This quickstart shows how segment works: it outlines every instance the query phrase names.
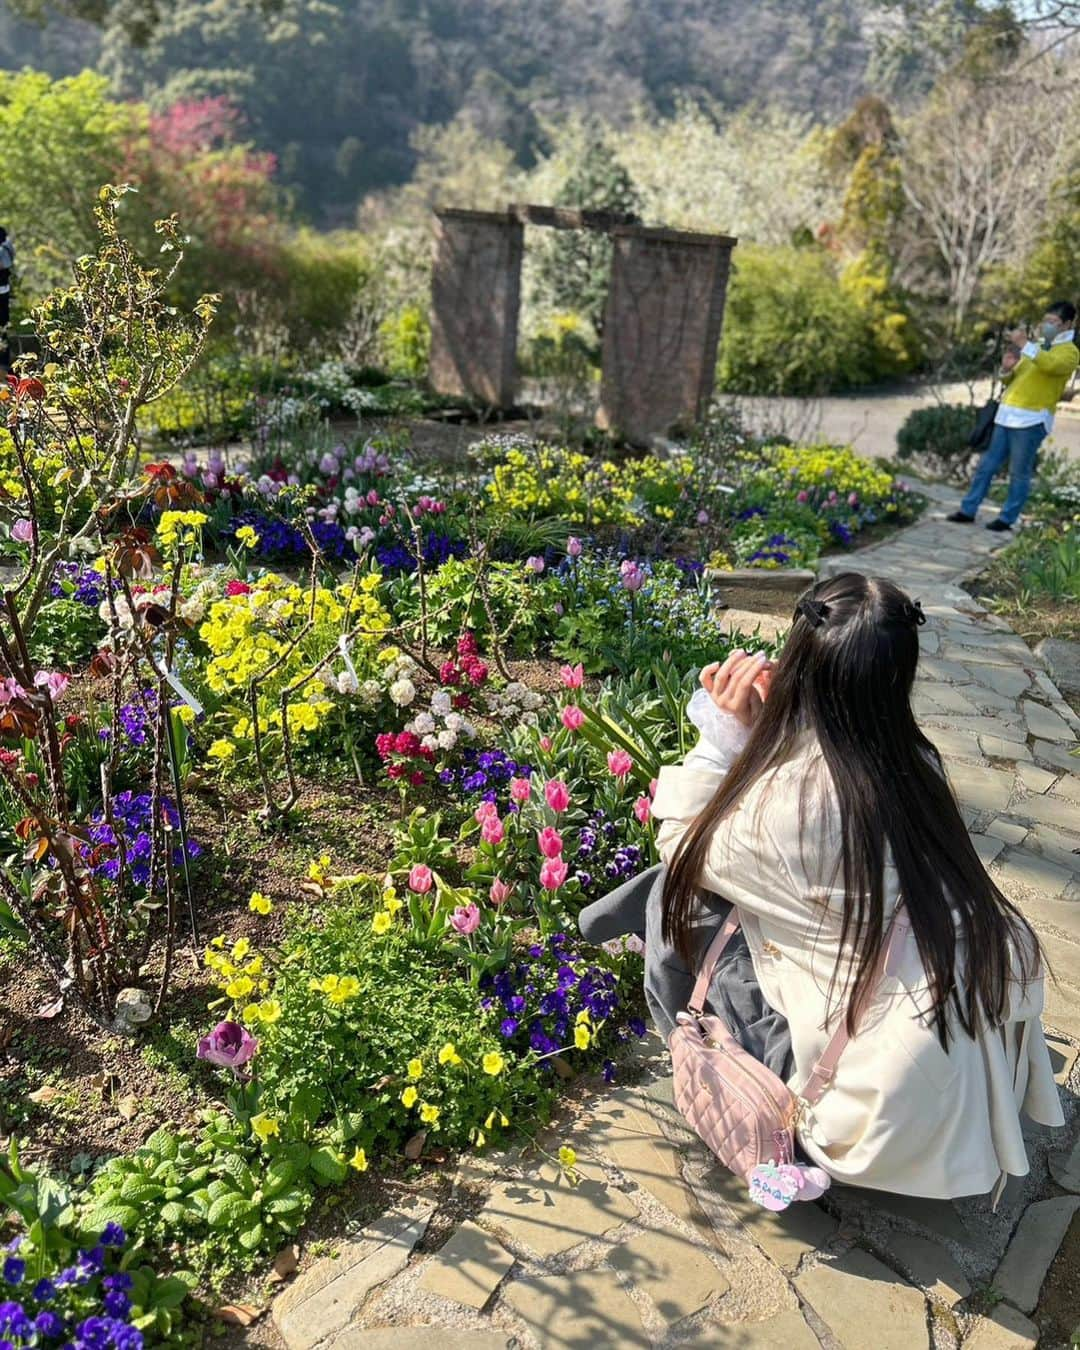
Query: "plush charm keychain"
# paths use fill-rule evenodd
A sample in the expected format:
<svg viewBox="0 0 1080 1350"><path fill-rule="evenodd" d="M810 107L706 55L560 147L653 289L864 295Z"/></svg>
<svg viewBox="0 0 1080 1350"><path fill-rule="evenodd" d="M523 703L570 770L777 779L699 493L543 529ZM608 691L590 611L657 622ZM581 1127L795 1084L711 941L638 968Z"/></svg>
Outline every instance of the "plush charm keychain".
<svg viewBox="0 0 1080 1350"><path fill-rule="evenodd" d="M821 1168L789 1162L770 1162L754 1166L749 1179L749 1191L751 1199L758 1204L772 1211L783 1211L795 1200L810 1201L819 1198L829 1186L832 1179Z"/></svg>

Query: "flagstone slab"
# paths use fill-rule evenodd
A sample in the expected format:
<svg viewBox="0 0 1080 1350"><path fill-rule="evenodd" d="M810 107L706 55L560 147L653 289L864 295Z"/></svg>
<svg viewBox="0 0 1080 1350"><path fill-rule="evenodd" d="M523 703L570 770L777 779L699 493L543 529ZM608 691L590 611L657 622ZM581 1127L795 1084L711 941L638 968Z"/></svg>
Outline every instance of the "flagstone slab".
<svg viewBox="0 0 1080 1350"><path fill-rule="evenodd" d="M947 766L948 777L960 802L980 811L998 813L1006 807L1013 793L1014 787L1013 775L997 769L954 762Z"/></svg>
<svg viewBox="0 0 1080 1350"><path fill-rule="evenodd" d="M514 1257L489 1234L472 1221L465 1221L435 1256L427 1262L419 1281L420 1287L455 1302L477 1309L481 1309L514 1263Z"/></svg>
<svg viewBox="0 0 1080 1350"><path fill-rule="evenodd" d="M1026 849L1011 849L994 862L994 878L1007 895L1015 888L1034 893L1037 897L1051 899L1059 897L1074 877L1072 872L1045 858ZM1024 899L1019 902L1024 908Z"/></svg>
<svg viewBox="0 0 1080 1350"><path fill-rule="evenodd" d="M1002 851L1006 847L1003 840L983 834L971 834L971 840L977 854L984 867L988 866Z"/></svg>
<svg viewBox="0 0 1080 1350"><path fill-rule="evenodd" d="M1031 687L1031 676L1021 665L1014 668L980 666L976 677L979 683L987 686L998 695L1011 700L1016 699Z"/></svg>
<svg viewBox="0 0 1080 1350"><path fill-rule="evenodd" d="M986 833L1001 840L1005 843L1014 846L1020 844L1026 839L1028 832L1028 827L1006 819L998 817L987 826Z"/></svg>
<svg viewBox="0 0 1080 1350"><path fill-rule="evenodd" d="M1073 1144L1071 1148L1053 1151L1048 1156L1047 1162L1051 1175L1058 1185L1075 1194L1080 1194L1080 1137Z"/></svg>
<svg viewBox="0 0 1080 1350"><path fill-rule="evenodd" d="M971 1286L962 1269L948 1251L937 1242L910 1233L892 1232L889 1238L890 1253L897 1265L913 1283L925 1289L930 1296L950 1307L970 1294Z"/></svg>
<svg viewBox="0 0 1080 1350"><path fill-rule="evenodd" d="M497 1186L477 1218L482 1226L504 1231L511 1238L543 1257L568 1250L582 1242L602 1236L638 1215L637 1206L631 1197L608 1183L599 1168L580 1162L576 1169L580 1178L578 1185L572 1186L558 1168L546 1167L534 1178L506 1181Z"/></svg>
<svg viewBox="0 0 1080 1350"><path fill-rule="evenodd" d="M488 1330L431 1325L372 1328L349 1328L327 1344L327 1350L506 1350L510 1343L507 1335L495 1329Z"/></svg>
<svg viewBox="0 0 1080 1350"><path fill-rule="evenodd" d="M1059 775L1033 764L1022 763L1018 765L1017 770L1018 776L1028 792L1038 794L1046 792L1057 780Z"/></svg>
<svg viewBox="0 0 1080 1350"><path fill-rule="evenodd" d="M844 1350L866 1350L870 1328L874 1350L914 1350L929 1346L925 1302L922 1293L868 1253L854 1248L835 1261L820 1263L795 1279L797 1291L828 1326Z"/></svg>
<svg viewBox="0 0 1080 1350"><path fill-rule="evenodd" d="M702 1185L720 1197L740 1222L749 1238L761 1248L767 1256L788 1273L793 1272L806 1254L826 1246L837 1233L837 1223L816 1203L797 1203L778 1213L766 1210L750 1199L745 1181L720 1168L714 1168L702 1180Z"/></svg>
<svg viewBox="0 0 1080 1350"><path fill-rule="evenodd" d="M599 1350L604 1347L648 1350L652 1343L643 1326L638 1311L614 1272L609 1269L599 1268L582 1272L513 1281L503 1293L503 1303L527 1324L544 1350Z"/></svg>
<svg viewBox="0 0 1080 1350"><path fill-rule="evenodd" d="M635 1287L647 1294L665 1320L671 1324L698 1311L730 1288L730 1283L698 1245L671 1229L654 1228L615 1248L608 1259L614 1269L629 1278Z"/></svg>
<svg viewBox="0 0 1080 1350"><path fill-rule="evenodd" d="M1071 1195L1035 1202L1025 1211L993 1278L993 1283L1004 1299L1024 1312L1032 1312L1036 1307L1043 1282L1080 1204L1080 1197Z"/></svg>
<svg viewBox="0 0 1080 1350"><path fill-rule="evenodd" d="M1045 740L1036 740L1032 748L1036 761L1052 765L1073 775L1080 776L1080 758L1070 753L1070 746Z"/></svg>
<svg viewBox="0 0 1080 1350"><path fill-rule="evenodd" d="M1032 761L1032 753L1026 743L1006 738L1006 736L984 733L978 737L978 744L983 754L992 759L1001 759L1015 761Z"/></svg>
<svg viewBox="0 0 1080 1350"><path fill-rule="evenodd" d="M1080 810L1076 804L1065 799L1051 795L1037 795L1027 799L1013 807L1011 814L1027 818L1034 822L1063 830L1080 836ZM1080 846L1079 836L1076 844Z"/></svg>
<svg viewBox="0 0 1080 1350"><path fill-rule="evenodd" d="M1051 742L1072 742L1076 739L1072 729L1065 720L1056 713L1042 704L1026 698L1020 705L1031 734L1040 740Z"/></svg>
<svg viewBox="0 0 1080 1350"><path fill-rule="evenodd" d="M1002 1304L989 1315L979 1319L970 1335L964 1341L964 1350L1035 1350L1039 1337L1039 1328L1020 1312L1006 1304Z"/></svg>
<svg viewBox="0 0 1080 1350"><path fill-rule="evenodd" d="M820 1350L820 1343L798 1310L788 1310L764 1321L729 1323L705 1323L687 1339L678 1341L678 1350Z"/></svg>

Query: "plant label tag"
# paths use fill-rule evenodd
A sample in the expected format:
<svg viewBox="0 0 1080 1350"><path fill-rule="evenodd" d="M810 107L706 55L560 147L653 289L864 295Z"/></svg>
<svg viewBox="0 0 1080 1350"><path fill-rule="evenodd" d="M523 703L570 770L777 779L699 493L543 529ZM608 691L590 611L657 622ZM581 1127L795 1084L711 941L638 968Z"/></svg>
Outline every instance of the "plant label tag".
<svg viewBox="0 0 1080 1350"><path fill-rule="evenodd" d="M186 705L193 710L196 716L203 716L204 709L199 701L186 687L175 673L166 669L163 662L158 667L159 671L173 689Z"/></svg>
<svg viewBox="0 0 1080 1350"><path fill-rule="evenodd" d="M356 671L349 655L349 644L346 635L342 634L339 638L339 648L348 674L358 687L359 683Z"/></svg>

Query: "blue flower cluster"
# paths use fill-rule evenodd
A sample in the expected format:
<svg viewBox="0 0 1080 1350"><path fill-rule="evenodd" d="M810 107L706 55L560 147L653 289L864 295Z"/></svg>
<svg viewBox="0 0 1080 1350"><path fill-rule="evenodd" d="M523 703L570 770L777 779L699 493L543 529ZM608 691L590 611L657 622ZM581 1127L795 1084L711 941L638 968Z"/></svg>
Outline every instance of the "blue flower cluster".
<svg viewBox="0 0 1080 1350"><path fill-rule="evenodd" d="M95 1248L78 1251L74 1264L26 1288L27 1262L17 1254L22 1242L18 1237L9 1245L0 1275L18 1297L0 1301L0 1350L58 1345L66 1350L143 1350L143 1334L130 1323L132 1278L123 1271L107 1272L110 1251L123 1248L127 1236L118 1224L108 1224ZM96 1300L101 1310L86 1315Z"/></svg>
<svg viewBox="0 0 1080 1350"><path fill-rule="evenodd" d="M101 573L91 568L84 568L75 562L60 562L56 566L50 588L50 595L55 598L68 598L88 607L97 608L106 595L106 583Z"/></svg>
<svg viewBox="0 0 1080 1350"><path fill-rule="evenodd" d="M442 534L430 531L424 536L422 548L425 566L438 567L451 558L462 558L468 551L468 542L463 539L454 539ZM395 542L376 547L375 556L380 566L389 571L410 572L416 570L416 561L409 549L403 543Z"/></svg>
<svg viewBox="0 0 1080 1350"><path fill-rule="evenodd" d="M609 818L603 808L596 808L582 827L579 836L579 846L575 861L577 879L584 893L590 897L599 896L642 870L643 850L639 844L626 842L623 835L630 822L629 817L623 826Z"/></svg>
<svg viewBox="0 0 1080 1350"><path fill-rule="evenodd" d="M591 963L567 935L557 933L527 949L527 957L481 979L482 1007L500 1018L499 1031L510 1048L524 1055L529 1049L540 1055L551 1055L572 1045L577 1016L585 1010L594 1026L612 1019L622 1010L615 972ZM645 1024L638 1018L631 1018L615 1030L619 1041L646 1034ZM604 1061L604 1072L609 1081L615 1075L612 1061Z"/></svg>
<svg viewBox="0 0 1080 1350"><path fill-rule="evenodd" d="M505 789L512 777L527 778L532 775L532 767L526 763L516 761L499 749L479 750L472 746L464 751L460 768L447 768L439 773L439 781L446 786L456 785L462 795L471 796L478 795L479 799L494 802L501 807L507 806Z"/></svg>
<svg viewBox="0 0 1080 1350"><path fill-rule="evenodd" d="M138 700L121 706L119 713L121 728L125 737L129 743L139 748L146 744L150 734L156 693L154 689L145 689ZM108 740L112 733L111 727L105 726L99 729L98 735L101 740Z"/></svg>
<svg viewBox="0 0 1080 1350"><path fill-rule="evenodd" d="M304 535L297 527L286 520L268 515L255 509L248 509L233 516L221 532L223 540L234 540L238 530L250 525L259 537L255 552L263 558L310 557L308 545ZM330 557L341 558L354 553L341 525L335 522L315 520L311 522L312 534L321 552Z"/></svg>
<svg viewBox="0 0 1080 1350"><path fill-rule="evenodd" d="M791 553L783 550L799 549L798 541L783 534L779 533L771 536L766 542L763 548L756 550L747 560L750 564L761 561L785 565L790 561Z"/></svg>
<svg viewBox="0 0 1080 1350"><path fill-rule="evenodd" d="M134 885L145 886L149 885L152 850L152 798L150 794L124 791L113 798L113 814L118 830L104 820L100 811L94 813L89 830L91 845L83 851L92 858L99 849L110 855L92 863L91 872L114 882L120 875L120 860L116 853L119 832L123 839L128 873ZM179 816L174 804L168 798L162 798L162 809L167 825L175 832L179 830ZM199 843L189 838L187 844L187 855L190 860L201 856L204 851ZM172 852L173 866L179 868L183 863L183 849L179 842Z"/></svg>

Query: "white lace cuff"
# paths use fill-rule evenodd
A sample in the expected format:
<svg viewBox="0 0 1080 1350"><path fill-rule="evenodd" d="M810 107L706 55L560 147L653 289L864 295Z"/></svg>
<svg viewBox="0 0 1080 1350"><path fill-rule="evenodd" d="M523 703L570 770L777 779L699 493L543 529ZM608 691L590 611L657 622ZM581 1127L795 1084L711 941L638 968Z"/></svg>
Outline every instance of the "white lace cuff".
<svg viewBox="0 0 1080 1350"><path fill-rule="evenodd" d="M698 688L690 698L687 709L688 718L701 734L702 740L696 753L705 755L725 772L745 747L750 735L750 728L744 725L733 714L722 712L703 688Z"/></svg>

